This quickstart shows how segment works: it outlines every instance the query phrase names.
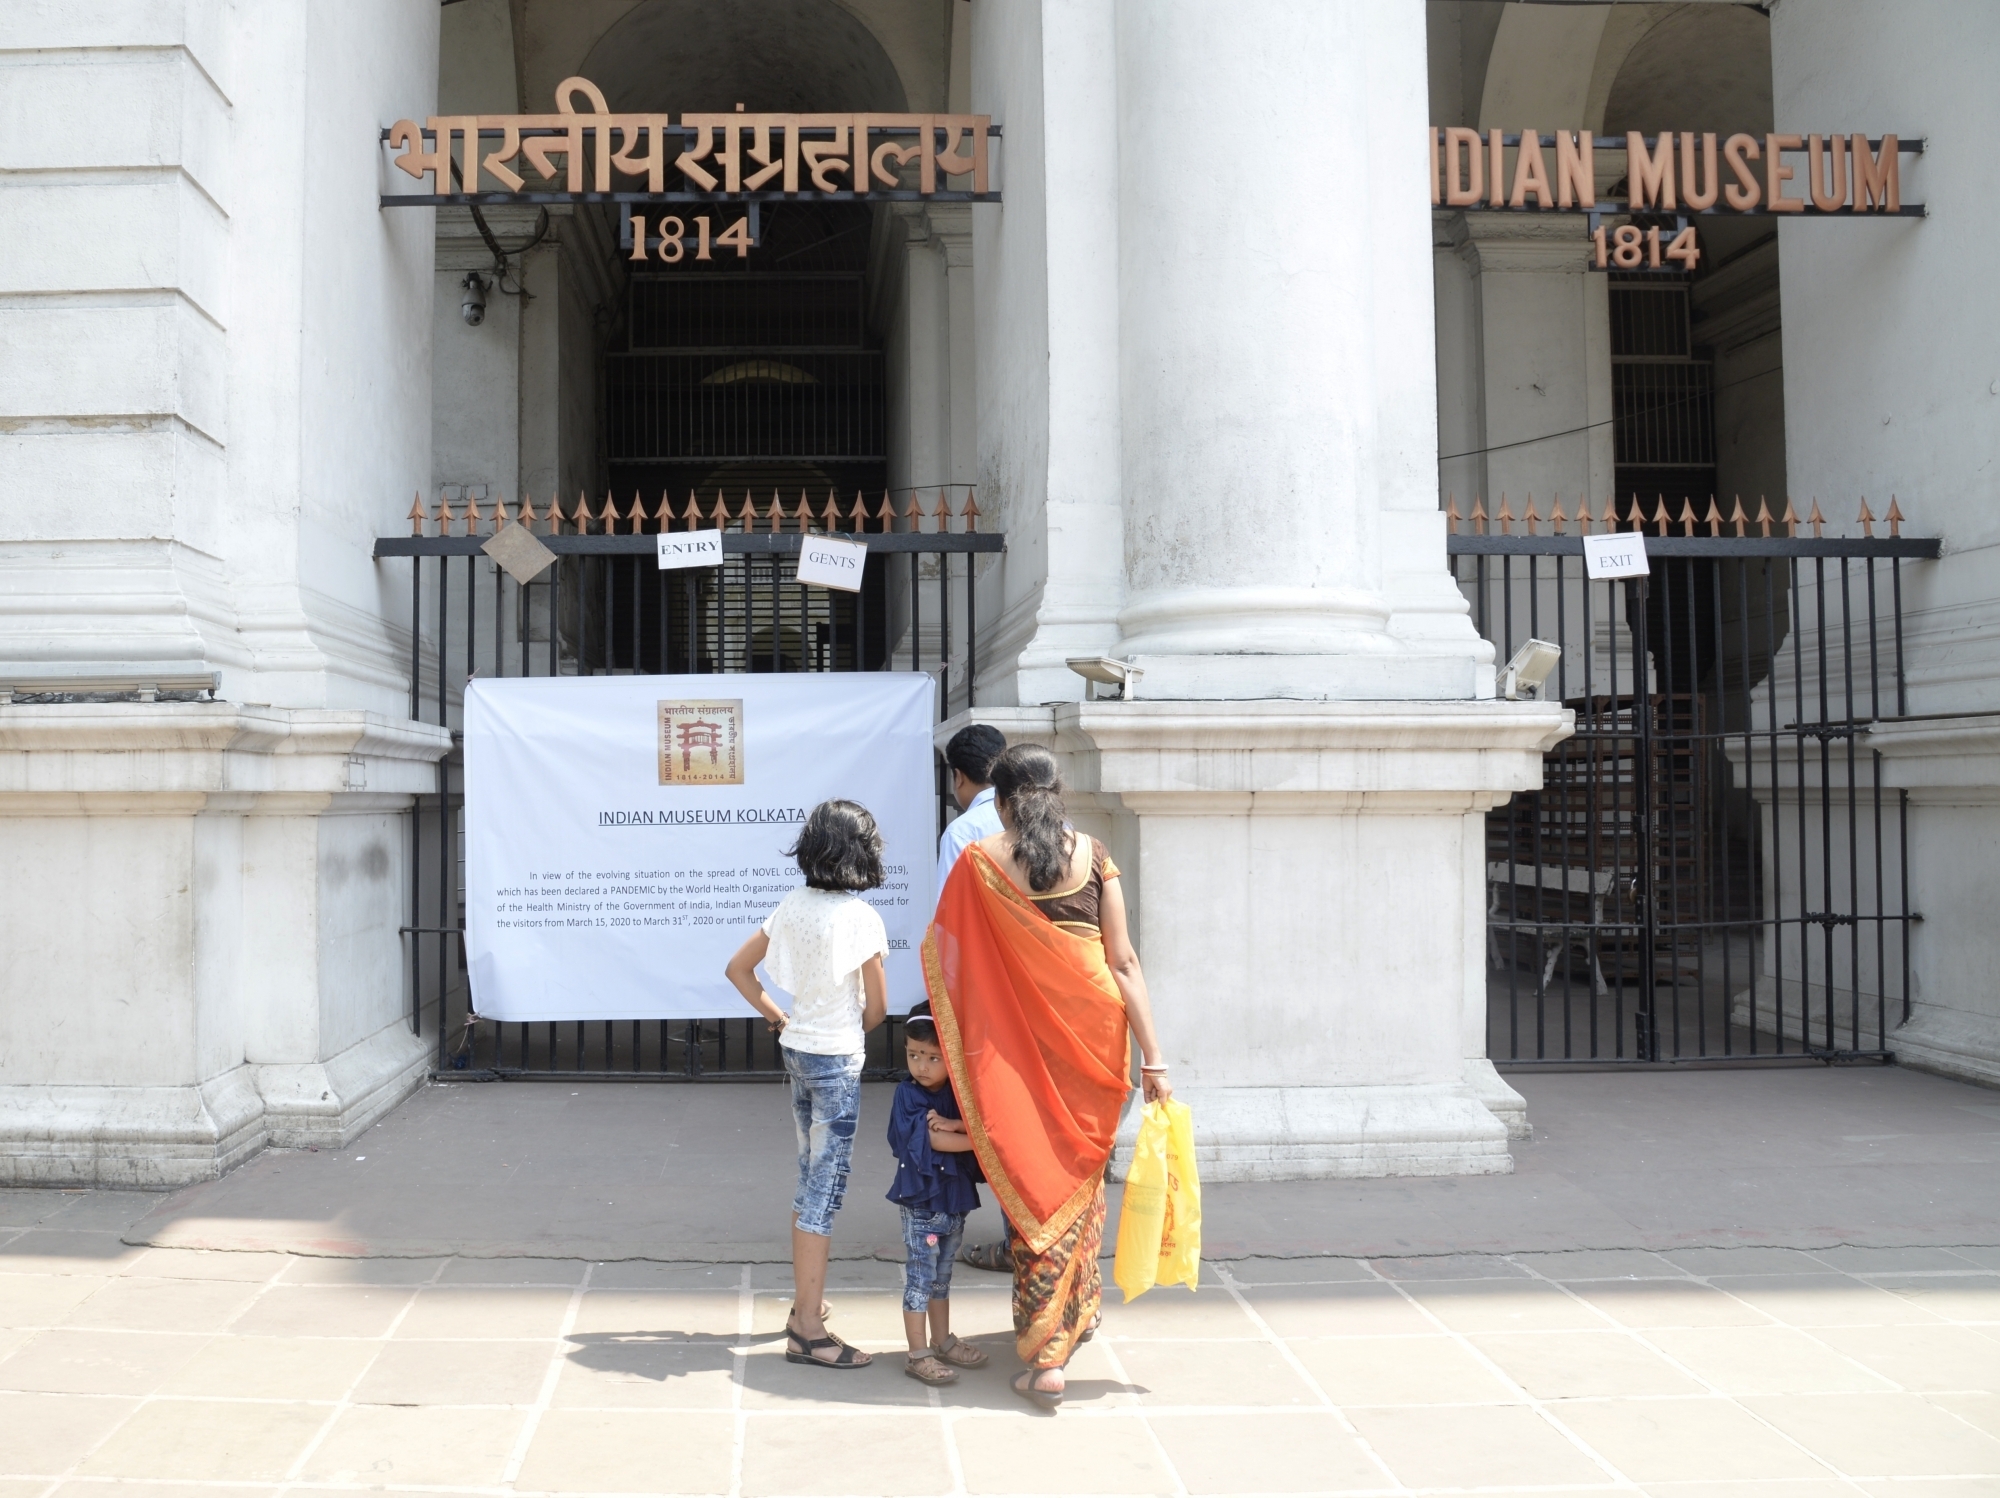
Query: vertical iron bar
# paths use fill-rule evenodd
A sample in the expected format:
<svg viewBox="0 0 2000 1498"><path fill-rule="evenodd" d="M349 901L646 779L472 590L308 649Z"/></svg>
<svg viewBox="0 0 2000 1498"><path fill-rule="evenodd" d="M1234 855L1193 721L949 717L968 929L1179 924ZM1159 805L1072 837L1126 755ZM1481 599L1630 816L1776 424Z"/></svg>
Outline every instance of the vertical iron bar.
<svg viewBox="0 0 2000 1498"><path fill-rule="evenodd" d="M438 811L439 858L436 932L437 986L440 1014L437 1065L440 1071L447 1066L446 1039L448 1034L447 967L445 928L446 902L449 885L449 844L447 816L450 747L436 764ZM448 625L448 590L449 558L439 556L438 612L435 663L439 725L449 734L447 697L446 640Z"/></svg>

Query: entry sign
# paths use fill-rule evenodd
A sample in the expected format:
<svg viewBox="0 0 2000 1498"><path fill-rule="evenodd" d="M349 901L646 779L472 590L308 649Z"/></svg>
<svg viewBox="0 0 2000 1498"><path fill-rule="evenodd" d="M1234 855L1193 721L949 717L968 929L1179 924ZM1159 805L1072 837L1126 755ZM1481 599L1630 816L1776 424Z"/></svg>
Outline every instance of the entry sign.
<svg viewBox="0 0 2000 1498"><path fill-rule="evenodd" d="M803 537L796 576L799 583L820 585L851 592L861 590L867 548L865 542L844 540L809 534Z"/></svg>
<svg viewBox="0 0 2000 1498"><path fill-rule="evenodd" d="M721 565L723 558L720 529L709 529L675 533L661 532L657 537L658 567L662 570Z"/></svg>
<svg viewBox="0 0 2000 1498"><path fill-rule="evenodd" d="M1582 537L1587 576L1592 579L1613 579L1649 575L1649 566L1643 534L1635 531Z"/></svg>

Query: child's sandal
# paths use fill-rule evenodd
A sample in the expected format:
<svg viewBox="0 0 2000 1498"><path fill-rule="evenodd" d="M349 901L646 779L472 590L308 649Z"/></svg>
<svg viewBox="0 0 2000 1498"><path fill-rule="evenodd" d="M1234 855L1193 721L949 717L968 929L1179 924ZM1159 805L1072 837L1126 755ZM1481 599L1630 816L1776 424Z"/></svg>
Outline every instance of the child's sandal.
<svg viewBox="0 0 2000 1498"><path fill-rule="evenodd" d="M928 1348L920 1352L909 1354L904 1371L906 1376L932 1387L949 1385L958 1382L959 1373Z"/></svg>
<svg viewBox="0 0 2000 1498"><path fill-rule="evenodd" d="M956 1367L964 1369L974 1369L986 1367L991 1359L986 1351L966 1342L955 1334L948 1334L937 1349L937 1356Z"/></svg>

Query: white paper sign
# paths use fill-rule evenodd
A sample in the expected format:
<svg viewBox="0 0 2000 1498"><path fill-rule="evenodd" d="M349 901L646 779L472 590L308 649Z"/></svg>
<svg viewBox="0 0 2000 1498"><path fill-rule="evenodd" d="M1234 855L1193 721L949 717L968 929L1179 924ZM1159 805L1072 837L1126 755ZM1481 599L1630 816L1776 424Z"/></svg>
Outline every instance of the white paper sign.
<svg viewBox="0 0 2000 1498"><path fill-rule="evenodd" d="M671 533L662 531L657 537L658 567L662 570L721 565L723 558L720 530L711 529Z"/></svg>
<svg viewBox="0 0 2000 1498"><path fill-rule="evenodd" d="M923 997L919 949L931 913L937 828L931 733L934 684L922 673L799 674L474 679L465 698L466 942L474 1008L497 1021L749 1017L753 1014L722 974L728 959L802 876L786 854L812 805L834 796L857 800L874 814L885 840L886 884L862 895L881 913L888 932L889 1009L899 1014Z"/></svg>
<svg viewBox="0 0 2000 1498"><path fill-rule="evenodd" d="M800 583L815 584L857 593L861 589L866 555L866 542L842 540L809 534L803 538L796 577Z"/></svg>
<svg viewBox="0 0 2000 1498"><path fill-rule="evenodd" d="M1584 536L1582 540L1587 576L1592 579L1610 579L1649 575L1649 566L1643 534L1636 531Z"/></svg>

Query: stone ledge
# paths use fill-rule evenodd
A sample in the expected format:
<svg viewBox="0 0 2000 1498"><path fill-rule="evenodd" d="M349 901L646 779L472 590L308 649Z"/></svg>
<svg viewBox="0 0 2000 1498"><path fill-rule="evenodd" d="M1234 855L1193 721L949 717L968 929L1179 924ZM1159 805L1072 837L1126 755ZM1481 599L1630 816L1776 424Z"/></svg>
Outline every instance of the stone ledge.
<svg viewBox="0 0 2000 1498"><path fill-rule="evenodd" d="M0 1087L0 1186L83 1186L167 1190L217 1178L259 1151L266 1142L265 1112L250 1066L239 1066L198 1086L96 1086L28 1085Z"/></svg>

